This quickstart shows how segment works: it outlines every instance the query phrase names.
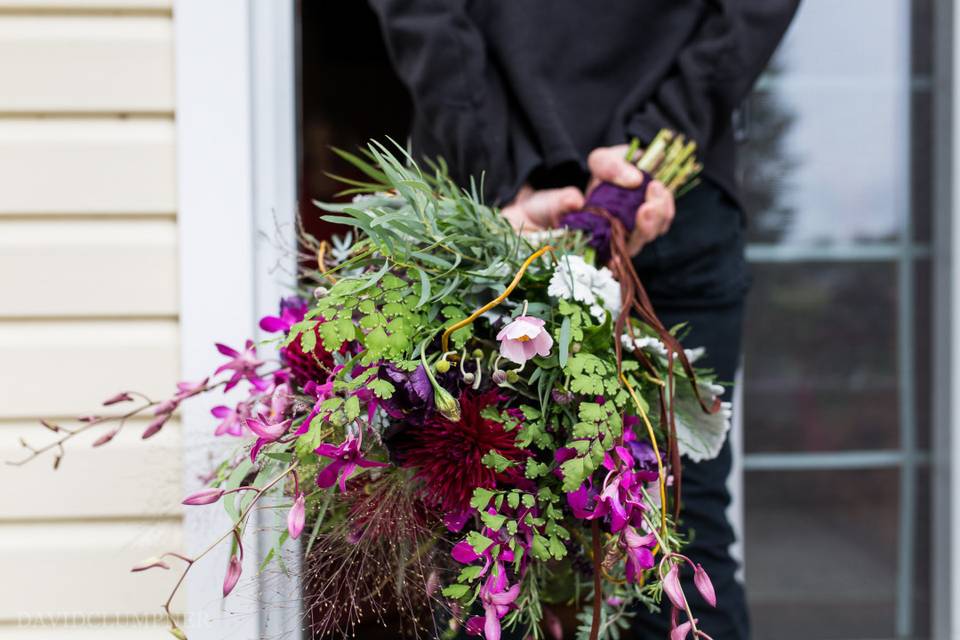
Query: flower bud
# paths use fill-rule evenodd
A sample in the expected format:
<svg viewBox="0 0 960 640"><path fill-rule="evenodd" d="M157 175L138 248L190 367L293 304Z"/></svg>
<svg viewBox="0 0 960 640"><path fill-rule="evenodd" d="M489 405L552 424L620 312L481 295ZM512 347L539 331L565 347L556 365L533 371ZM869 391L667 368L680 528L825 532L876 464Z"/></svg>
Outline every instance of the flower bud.
<svg viewBox="0 0 960 640"><path fill-rule="evenodd" d="M148 424L141 436L142 439L149 439L158 433L166 423L170 417L170 414L165 414L155 418L155 419Z"/></svg>
<svg viewBox="0 0 960 640"><path fill-rule="evenodd" d="M482 359L484 355L484 353L482 349L478 348L473 350L472 355L473 359Z"/></svg>
<svg viewBox="0 0 960 640"><path fill-rule="evenodd" d="M328 288L324 286L319 286L314 289L313 296L314 294L315 299L319 300L327 296L329 292Z"/></svg>
<svg viewBox="0 0 960 640"><path fill-rule="evenodd" d="M139 564L131 568L131 572L139 572L154 568L159 568L167 570L170 570L170 566L157 557L152 557L146 559Z"/></svg>
<svg viewBox="0 0 960 640"><path fill-rule="evenodd" d="M109 398L103 402L103 406L108 406L124 402L131 401L133 398L126 392L121 392Z"/></svg>
<svg viewBox="0 0 960 640"><path fill-rule="evenodd" d="M452 422L459 422L461 418L461 409L458 401L448 392L443 388L438 385L435 389L434 402L438 412L445 418Z"/></svg>
<svg viewBox="0 0 960 640"><path fill-rule="evenodd" d="M582 347L581 343L577 342L576 342L571 345L570 349L571 353L575 354L579 353Z"/></svg>
<svg viewBox="0 0 960 640"><path fill-rule="evenodd" d="M673 606L679 609L686 609L686 604L685 597L679 579L679 569L678 565L674 564L663 579L663 590Z"/></svg>
<svg viewBox="0 0 960 640"><path fill-rule="evenodd" d="M170 398L157 405L154 411L154 415L157 416L173 413L177 408L179 403L177 400Z"/></svg>
<svg viewBox="0 0 960 640"><path fill-rule="evenodd" d="M297 539L301 534L305 524L305 495L301 492L296 498L293 505L288 513L287 522L288 533L291 539Z"/></svg>
<svg viewBox="0 0 960 640"><path fill-rule="evenodd" d="M686 640L693 626L693 622L688 620L688 621L673 628L670 633L670 640Z"/></svg>
<svg viewBox="0 0 960 640"><path fill-rule="evenodd" d="M115 436L118 433L119 429L115 429L108 432L101 436L96 440L92 444L93 447L99 447L106 444L112 440Z"/></svg>
<svg viewBox="0 0 960 640"><path fill-rule="evenodd" d="M450 363L445 359L440 359L435 365L435 370L439 373L444 374L442 373L447 373L450 369Z"/></svg>
<svg viewBox="0 0 960 640"><path fill-rule="evenodd" d="M188 506L197 506L211 504L218 501L225 493L224 489L214 488L208 488L188 495L181 503Z"/></svg>
<svg viewBox="0 0 960 640"><path fill-rule="evenodd" d="M694 579L694 583L697 589L706 601L713 607L717 606L716 594L710 578L699 562L695 567Z"/></svg>
<svg viewBox="0 0 960 640"><path fill-rule="evenodd" d="M473 384L476 378L474 373L470 372L468 372L463 375L463 379L464 383L469 384L467 385Z"/></svg>
<svg viewBox="0 0 960 640"><path fill-rule="evenodd" d="M495 384L501 385L507 381L507 374L503 370L497 369L492 374L492 379Z"/></svg>
<svg viewBox="0 0 960 640"><path fill-rule="evenodd" d="M512 384L517 382L519 379L519 374L514 370L508 370L506 373L506 381Z"/></svg>
<svg viewBox="0 0 960 640"><path fill-rule="evenodd" d="M226 573L223 585L223 596L226 597L235 587L242 573L242 567L240 559L236 556L232 556Z"/></svg>

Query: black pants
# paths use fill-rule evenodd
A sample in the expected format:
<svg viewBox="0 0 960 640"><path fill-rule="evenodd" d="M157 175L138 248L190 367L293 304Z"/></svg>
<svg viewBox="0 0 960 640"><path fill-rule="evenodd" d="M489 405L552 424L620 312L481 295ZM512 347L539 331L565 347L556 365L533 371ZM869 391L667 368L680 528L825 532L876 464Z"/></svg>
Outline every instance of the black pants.
<svg viewBox="0 0 960 640"><path fill-rule="evenodd" d="M683 341L687 348L704 346L708 354L696 366L712 368L721 382L733 382L740 356L743 304L749 281L743 253L744 244L743 217L738 207L713 184L703 183L678 200L676 218L669 233L646 247L635 260L635 265L661 321L668 327L687 322L688 332ZM714 609L705 604L694 587L689 569L684 570L684 588L700 627L716 640L746 640L749 636L749 621L744 589L735 576L738 566L730 555L730 546L736 538L725 513L731 499L725 485L731 469L731 451L728 440L718 458L696 464L684 460L682 492L681 528L693 537L684 553L707 570L716 589L718 606ZM658 615L644 609L638 613L633 626L633 638L664 640L669 637L669 602ZM724 400L730 400L732 388L728 387Z"/></svg>

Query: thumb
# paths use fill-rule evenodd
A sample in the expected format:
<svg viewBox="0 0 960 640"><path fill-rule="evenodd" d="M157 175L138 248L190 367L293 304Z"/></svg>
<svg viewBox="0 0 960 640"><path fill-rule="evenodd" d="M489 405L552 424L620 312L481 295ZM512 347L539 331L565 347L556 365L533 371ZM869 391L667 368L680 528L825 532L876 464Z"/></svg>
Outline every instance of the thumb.
<svg viewBox="0 0 960 640"><path fill-rule="evenodd" d="M643 183L643 176L640 170L625 160L628 145L619 145L611 147L604 147L596 149L588 155L588 167L595 178L612 183L623 188L637 188Z"/></svg>

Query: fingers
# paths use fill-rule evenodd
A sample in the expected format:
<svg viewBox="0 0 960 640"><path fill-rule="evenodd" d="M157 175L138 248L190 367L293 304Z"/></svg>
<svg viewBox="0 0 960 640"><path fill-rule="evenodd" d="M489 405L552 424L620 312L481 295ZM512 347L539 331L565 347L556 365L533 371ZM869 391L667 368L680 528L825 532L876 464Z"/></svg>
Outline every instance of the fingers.
<svg viewBox="0 0 960 640"><path fill-rule="evenodd" d="M617 146L597 148L588 155L588 167L593 177L599 180L610 182L624 188L637 188L642 184L643 176L639 169L625 161L625 157L628 149L628 145L617 145Z"/></svg>
<svg viewBox="0 0 960 640"><path fill-rule="evenodd" d="M531 190L518 195L512 204L501 210L502 215L507 218L515 230L535 231L555 226L559 223L560 218L568 212L577 210L583 207L585 200L582 192L574 187L568 187L557 189Z"/></svg>
<svg viewBox="0 0 960 640"><path fill-rule="evenodd" d="M637 212L634 229L629 238L627 245L631 255L636 255L644 246L669 230L675 216L675 202L672 194L660 181L652 181L647 189L646 199Z"/></svg>

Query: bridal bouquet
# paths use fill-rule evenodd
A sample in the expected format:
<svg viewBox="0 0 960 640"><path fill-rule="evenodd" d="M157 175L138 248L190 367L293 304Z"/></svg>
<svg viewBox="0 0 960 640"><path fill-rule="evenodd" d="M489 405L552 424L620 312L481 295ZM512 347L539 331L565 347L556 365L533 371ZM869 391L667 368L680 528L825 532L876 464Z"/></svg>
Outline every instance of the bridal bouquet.
<svg viewBox="0 0 960 640"><path fill-rule="evenodd" d="M412 635L452 636L460 632L497 640L505 628L538 639L552 623L551 604L583 605L583 637L617 637L637 605L673 608L673 640L710 637L696 625L687 597L716 601L707 573L682 554L683 542L676 529L681 483L681 455L697 461L717 454L729 425L710 372L693 368L700 351L683 351L676 333L660 325L628 260L613 261L614 271L591 261L599 250L617 256L627 225L619 221L610 194L636 202L637 194L599 190L606 200L571 219L569 229L540 239L519 235L472 191L462 191L447 178L442 163L425 172L402 153L373 143L362 157L341 153L370 179L352 183L353 203L320 205L328 220L353 228L331 244L304 237L314 263L303 275L304 290L282 301L278 313L259 322L272 341L216 346L225 362L205 380L180 383L174 396L160 401L123 391L103 404L131 407L119 415L91 417L72 429L47 423L58 439L43 447L29 446L28 460L50 450L61 456L65 441L85 430L102 429L95 446L106 445L137 413L154 416L142 438L157 434L182 403L202 394L228 394L212 411L215 434L236 439L238 450L213 469L208 488L184 498L186 506L221 504L234 524L210 542L233 545L221 591L228 596L241 575L244 530L264 496L288 496L272 559L294 538L303 544L308 619L315 635L348 633L363 617L399 616ZM665 133L642 155L640 166L676 189L691 176L691 147ZM145 561L133 571L179 568L181 574L164 606L174 637L185 638L169 605L184 576L202 557L171 552ZM682 592L680 572L692 572L699 596Z"/></svg>

